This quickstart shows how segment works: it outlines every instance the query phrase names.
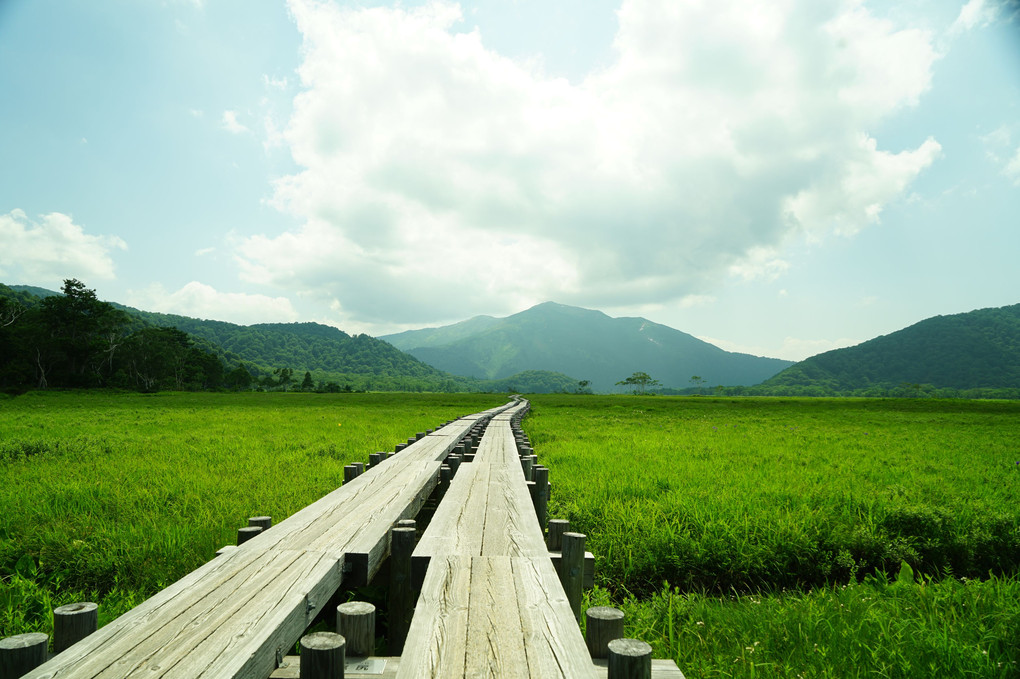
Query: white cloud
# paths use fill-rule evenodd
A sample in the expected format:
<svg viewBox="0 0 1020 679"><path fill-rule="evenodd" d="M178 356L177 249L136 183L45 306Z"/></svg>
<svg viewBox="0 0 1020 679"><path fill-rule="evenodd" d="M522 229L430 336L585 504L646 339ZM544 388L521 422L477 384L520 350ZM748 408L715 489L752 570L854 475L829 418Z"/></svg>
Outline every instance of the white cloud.
<svg viewBox="0 0 1020 679"><path fill-rule="evenodd" d="M240 134L250 132L249 128L240 123L237 118L238 115L236 111L227 110L222 114L221 123L222 128L233 134Z"/></svg>
<svg viewBox="0 0 1020 679"><path fill-rule="evenodd" d="M995 21L999 15L1000 8L996 0L970 0L962 8L950 31L951 35L968 32L976 27L980 28L988 25Z"/></svg>
<svg viewBox="0 0 1020 679"><path fill-rule="evenodd" d="M161 284L155 284L141 291L129 290L127 304L152 311L245 324L272 322L293 322L298 320L298 314L288 299L283 297L270 297L265 295L221 292L206 284L193 281L174 292L168 292Z"/></svg>
<svg viewBox="0 0 1020 679"><path fill-rule="evenodd" d="M546 77L532 64L515 63L486 48L479 31L463 31L459 6L437 1L416 9L342 9L331 3L291 0L290 9L304 38L301 87L283 138L303 171L278 181L273 202L305 223L282 235L251 237L237 252L246 274L337 300L344 317L368 322L376 313L396 323L438 317L448 305L466 313L510 311L523 301L549 299L604 307L675 302L707 291L712 282L728 275L776 277L785 270L779 249L791 235L805 232L815 239L854 232L878 221L883 207L900 196L914 178L940 155L934 138L915 149L885 151L867 131L903 107L914 106L929 86L935 53L928 33L879 19L854 0L790 0L767 4L732 0L678 3L668 0L626 0L620 9L615 62L577 85Z"/></svg>
<svg viewBox="0 0 1020 679"><path fill-rule="evenodd" d="M55 284L67 278L77 278L85 280L115 278L112 251L128 249L126 243L119 237L107 235L88 235L80 225L74 223L71 216L55 212L43 215L36 220L30 220L22 210L16 209L5 215L0 215L0 273L9 280Z"/></svg>
<svg viewBox="0 0 1020 679"><path fill-rule="evenodd" d="M1016 185L1020 186L1020 147L1018 147L1015 153L1005 166L1004 171L1007 177L1011 178Z"/></svg>

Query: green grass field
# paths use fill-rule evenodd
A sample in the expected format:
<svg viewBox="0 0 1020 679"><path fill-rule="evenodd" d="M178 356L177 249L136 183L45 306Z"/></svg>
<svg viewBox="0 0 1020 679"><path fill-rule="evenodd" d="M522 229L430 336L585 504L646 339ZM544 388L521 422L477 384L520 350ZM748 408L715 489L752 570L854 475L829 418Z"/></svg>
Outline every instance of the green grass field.
<svg viewBox="0 0 1020 679"><path fill-rule="evenodd" d="M1020 513L1014 505L1020 489L1020 402L557 396L539 396L525 425L542 463L552 468L552 515L571 519L597 557L599 586L587 596L591 603L621 605L628 613L627 633L651 642L658 657L673 657L690 677L1017 676L1020 657ZM252 515L269 514L279 521L339 485L343 464L364 459L446 419L503 403L501 395L137 394L32 393L0 402L0 635L49 630L51 607L76 600L99 600L104 623L209 559Z"/></svg>
<svg viewBox="0 0 1020 679"><path fill-rule="evenodd" d="M673 657L691 677L1017 676L1020 657L1020 514L1015 501L1020 495L1020 402L832 399L748 399L537 396L525 428L554 482L552 512L589 536L588 547L596 556L600 588L590 595L590 602L623 606L629 616L628 633L651 642L659 657Z"/></svg>

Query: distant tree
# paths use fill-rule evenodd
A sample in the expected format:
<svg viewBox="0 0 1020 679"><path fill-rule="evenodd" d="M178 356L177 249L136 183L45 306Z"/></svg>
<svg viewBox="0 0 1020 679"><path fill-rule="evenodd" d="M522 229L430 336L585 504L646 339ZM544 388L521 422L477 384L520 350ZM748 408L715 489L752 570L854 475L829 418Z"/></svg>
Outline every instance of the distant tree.
<svg viewBox="0 0 1020 679"><path fill-rule="evenodd" d="M580 380L577 384L575 391L575 393L580 394L591 394L592 392L590 386L591 384L590 380Z"/></svg>
<svg viewBox="0 0 1020 679"><path fill-rule="evenodd" d="M314 383L311 375L309 371L306 371L301 385L301 389L305 391L311 391L314 387Z"/></svg>
<svg viewBox="0 0 1020 679"><path fill-rule="evenodd" d="M634 373L625 379L616 383L616 385L634 387L634 393L639 394L644 394L649 387L661 386L660 382L652 378L648 373L639 371Z"/></svg>
<svg viewBox="0 0 1020 679"><path fill-rule="evenodd" d="M698 393L701 394L703 386L705 382L705 378L695 375L690 378L690 381L695 388L696 388Z"/></svg>

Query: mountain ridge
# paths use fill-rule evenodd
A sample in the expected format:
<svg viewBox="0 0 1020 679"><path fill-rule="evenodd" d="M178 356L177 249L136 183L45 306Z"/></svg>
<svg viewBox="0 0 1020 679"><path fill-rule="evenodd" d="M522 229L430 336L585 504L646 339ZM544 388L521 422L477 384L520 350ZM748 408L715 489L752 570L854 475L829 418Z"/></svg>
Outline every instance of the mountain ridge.
<svg viewBox="0 0 1020 679"><path fill-rule="evenodd" d="M729 352L679 330L639 317L612 317L601 311L549 302L544 302L512 315L486 323L472 334L452 333L457 339L443 343L442 338L446 327L386 335L379 337L439 369L459 375L495 379L526 369L553 370L589 381L595 391L612 391L617 383L637 371L647 372L666 387L685 388L694 376L711 385L758 384L794 362Z"/></svg>

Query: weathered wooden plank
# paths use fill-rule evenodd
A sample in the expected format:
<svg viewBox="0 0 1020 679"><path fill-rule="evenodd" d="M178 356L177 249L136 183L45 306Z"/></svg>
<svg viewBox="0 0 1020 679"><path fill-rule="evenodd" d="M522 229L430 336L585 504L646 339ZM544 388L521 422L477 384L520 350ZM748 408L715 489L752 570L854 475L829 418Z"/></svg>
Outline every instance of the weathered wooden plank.
<svg viewBox="0 0 1020 679"><path fill-rule="evenodd" d="M512 561L529 669L532 677L541 677L545 679L580 677L594 677L595 673L585 642L551 563L547 557L517 558Z"/></svg>
<svg viewBox="0 0 1020 679"><path fill-rule="evenodd" d="M423 585L405 644L397 678L420 679L427 677L465 677L465 662L470 594L471 556L449 556L433 558Z"/></svg>
<svg viewBox="0 0 1020 679"><path fill-rule="evenodd" d="M490 468L485 464L473 463L467 466L452 480L450 487L415 549L412 558L412 566L416 582L421 582L430 559L435 556L460 555L472 556L481 554L485 523L485 516Z"/></svg>
<svg viewBox="0 0 1020 679"><path fill-rule="evenodd" d="M504 678L529 678L527 658L525 651L515 585L510 557L474 557L471 561L471 574L465 667L464 677Z"/></svg>

